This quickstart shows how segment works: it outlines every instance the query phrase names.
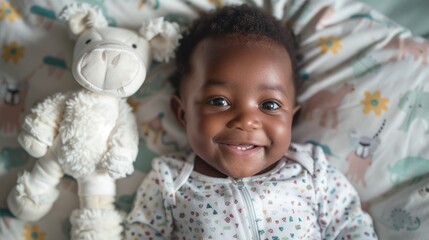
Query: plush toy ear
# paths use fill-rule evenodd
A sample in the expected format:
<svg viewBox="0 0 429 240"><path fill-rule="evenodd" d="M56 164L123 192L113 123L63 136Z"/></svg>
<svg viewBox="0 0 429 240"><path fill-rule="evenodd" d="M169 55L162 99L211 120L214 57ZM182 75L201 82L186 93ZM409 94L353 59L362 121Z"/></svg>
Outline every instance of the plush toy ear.
<svg viewBox="0 0 429 240"><path fill-rule="evenodd" d="M69 29L72 34L76 36L81 34L84 30L92 28L100 28L107 27L108 23L101 11L92 7L88 4L84 3L74 3L65 7L60 14L60 19L67 21Z"/></svg>
<svg viewBox="0 0 429 240"><path fill-rule="evenodd" d="M152 50L154 60L168 62L170 58L174 58L174 49L178 46L180 38L182 37L180 33L178 24L165 21L163 17L159 17L159 18L147 20L148 21L143 22L142 26L139 31L140 35L150 43Z"/></svg>

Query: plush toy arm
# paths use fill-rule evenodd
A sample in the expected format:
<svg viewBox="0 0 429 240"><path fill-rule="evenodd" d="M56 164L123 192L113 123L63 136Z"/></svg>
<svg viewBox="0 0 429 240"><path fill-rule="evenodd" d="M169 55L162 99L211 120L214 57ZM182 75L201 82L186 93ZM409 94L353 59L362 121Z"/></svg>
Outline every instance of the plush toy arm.
<svg viewBox="0 0 429 240"><path fill-rule="evenodd" d="M138 150L138 131L135 117L131 110L131 107L127 104L125 100L121 100L119 116L116 126L110 137L109 149L102 162L102 166L106 169L111 177L115 179L122 178L130 174L134 171L133 164L137 156Z"/></svg>
<svg viewBox="0 0 429 240"><path fill-rule="evenodd" d="M39 158L45 155L49 146L51 146L57 134L59 122L61 121L61 117L63 110L66 96L63 94L56 94L49 97L31 109L30 113L25 117L21 132L18 137L18 141L22 146L31 156Z"/></svg>
<svg viewBox="0 0 429 240"><path fill-rule="evenodd" d="M18 141L23 148L33 157L38 158L43 157L46 153L48 148L47 144L44 143L40 141L28 133L24 131L18 135Z"/></svg>

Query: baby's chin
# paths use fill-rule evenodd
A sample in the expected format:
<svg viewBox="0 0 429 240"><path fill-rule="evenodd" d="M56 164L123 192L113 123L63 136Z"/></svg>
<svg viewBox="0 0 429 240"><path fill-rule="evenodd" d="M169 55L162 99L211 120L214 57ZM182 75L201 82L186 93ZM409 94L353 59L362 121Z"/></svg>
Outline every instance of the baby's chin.
<svg viewBox="0 0 429 240"><path fill-rule="evenodd" d="M231 171L223 172L223 174L233 179L238 179L250 177L260 175L262 175L272 170L278 163L278 161L265 168L261 169L249 169L244 166L236 171Z"/></svg>

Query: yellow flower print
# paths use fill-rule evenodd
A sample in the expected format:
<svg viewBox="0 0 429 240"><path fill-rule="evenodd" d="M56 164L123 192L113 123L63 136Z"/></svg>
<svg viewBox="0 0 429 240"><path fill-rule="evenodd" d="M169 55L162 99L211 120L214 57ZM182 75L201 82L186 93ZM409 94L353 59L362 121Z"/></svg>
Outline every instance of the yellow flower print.
<svg viewBox="0 0 429 240"><path fill-rule="evenodd" d="M331 36L327 37L329 38L320 37L319 40L319 45L322 54L328 51L331 51L335 55L342 46L341 40L342 39Z"/></svg>
<svg viewBox="0 0 429 240"><path fill-rule="evenodd" d="M39 231L38 226L39 225L28 226L30 225L25 225L24 227L25 231L22 235L25 240L44 240L45 236L45 233L41 231Z"/></svg>
<svg viewBox="0 0 429 240"><path fill-rule="evenodd" d="M12 22L16 19L19 18L19 14L18 13L14 7L8 3L2 3L0 7L0 20L4 20L7 19Z"/></svg>
<svg viewBox="0 0 429 240"><path fill-rule="evenodd" d="M377 91L373 93L366 91L365 93L365 97L360 103L365 106L364 107L363 109L363 113L367 114L372 111L374 111L377 116L381 116L382 111L386 111L388 109L387 104L390 100L387 98L383 98L381 95L380 91Z"/></svg>
<svg viewBox="0 0 429 240"><path fill-rule="evenodd" d="M4 45L3 47L3 51L2 58L7 62L10 60L12 60L16 65L21 58L24 56L24 47L20 46L15 42L17 41L14 41L7 45Z"/></svg>

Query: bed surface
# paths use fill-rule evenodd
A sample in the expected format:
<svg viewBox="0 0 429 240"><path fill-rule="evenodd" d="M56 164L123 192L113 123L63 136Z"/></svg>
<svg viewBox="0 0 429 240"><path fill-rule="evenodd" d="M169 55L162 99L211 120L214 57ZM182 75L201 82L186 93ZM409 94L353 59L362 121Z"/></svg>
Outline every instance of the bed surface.
<svg viewBox="0 0 429 240"><path fill-rule="evenodd" d="M112 1L75 0L98 6L113 25L137 30L143 19L161 16L178 23L184 30L199 13L227 4L247 2L262 7L287 24L291 24L298 35L302 49L301 76L304 88L297 98L303 110L293 131L293 140L297 142L311 142L322 147L332 163L347 176L358 191L364 206L373 217L380 239L427 239L429 220L429 78L428 58L429 42L421 37L429 32L427 24L413 25L413 31L395 21L395 10L404 6L388 9L384 6L390 18L377 11L378 5L369 6L361 2L349 0L311 0L307 1L277 0L268 1L258 0L183 0L136 0ZM59 188L61 193L52 210L46 217L37 222L22 222L11 216L6 205L6 196L16 181L17 175L26 169L31 169L35 161L18 144L16 139L23 117L34 104L53 93L77 88L70 71L73 42L69 37L64 24L57 18L60 11L71 0L26 0L0 0L0 136L0 239L67 239L70 231L69 217L71 210L77 207L76 182L68 177L62 178ZM135 172L128 178L118 181L117 207L125 212L130 210L136 189L150 168L151 159L161 154L184 149L183 134L169 110L169 97L172 89L166 80L173 69L173 65L154 62L143 87L129 99L137 117L140 141L139 154L135 163ZM428 22L427 15L415 10L415 14L421 16L420 23ZM429 3L413 0L406 3L419 4L420 10ZM416 21L409 15L407 22ZM330 107L322 103L332 103Z"/></svg>

